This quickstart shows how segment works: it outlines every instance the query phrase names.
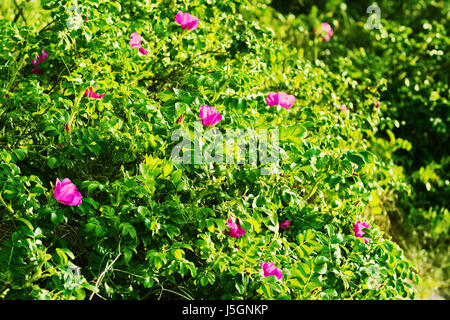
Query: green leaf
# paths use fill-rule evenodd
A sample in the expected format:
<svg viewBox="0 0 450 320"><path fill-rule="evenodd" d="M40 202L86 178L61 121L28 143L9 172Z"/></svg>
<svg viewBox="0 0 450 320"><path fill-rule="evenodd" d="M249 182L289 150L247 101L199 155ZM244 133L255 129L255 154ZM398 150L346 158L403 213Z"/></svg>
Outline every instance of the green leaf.
<svg viewBox="0 0 450 320"><path fill-rule="evenodd" d="M240 295L243 295L245 291L245 287L241 284L237 282L235 284L236 291L237 290Z"/></svg>
<svg viewBox="0 0 450 320"><path fill-rule="evenodd" d="M27 149L17 149L13 151L14 153L17 157L18 161L22 161L26 159L28 153Z"/></svg>
<svg viewBox="0 0 450 320"><path fill-rule="evenodd" d="M128 264L132 257L132 251L130 250L125 249L123 252L124 256L124 260L126 264Z"/></svg>
<svg viewBox="0 0 450 320"><path fill-rule="evenodd" d="M66 253L59 248L56 248L56 253L59 260L58 261L59 264L64 266L67 265L68 261L67 255L65 254Z"/></svg>
<svg viewBox="0 0 450 320"><path fill-rule="evenodd" d="M308 158L308 159L313 157L317 157L321 152L320 150L316 148L312 148L305 152L304 157Z"/></svg>
<svg viewBox="0 0 450 320"><path fill-rule="evenodd" d="M310 271L309 266L305 263L299 263L297 266L298 271L299 271L298 275L299 275L303 284L306 284L307 280L309 277Z"/></svg>
<svg viewBox="0 0 450 320"><path fill-rule="evenodd" d="M52 169L53 169L59 166L60 165L60 161L56 158L52 157L50 157L47 162L48 166Z"/></svg>
<svg viewBox="0 0 450 320"><path fill-rule="evenodd" d="M189 270L193 279L194 278L197 276L197 270L193 263L189 262L187 265L187 267Z"/></svg>
<svg viewBox="0 0 450 320"><path fill-rule="evenodd" d="M63 252L68 256L69 256L69 258L73 260L74 258L75 260L75 256L74 255L69 249L65 248L59 248L59 250Z"/></svg>
<svg viewBox="0 0 450 320"><path fill-rule="evenodd" d="M94 182L90 182L92 183L89 183L88 187L88 191L89 193L95 190L100 187L100 183Z"/></svg>
<svg viewBox="0 0 450 320"><path fill-rule="evenodd" d="M347 159L352 162L358 165L359 168L363 167L365 163L364 159L358 154L356 153L352 153L347 155Z"/></svg>
<svg viewBox="0 0 450 320"><path fill-rule="evenodd" d="M130 237L135 239L136 237L136 230L133 225L132 225L128 223L122 223L121 225L122 231L122 235L124 236L128 234Z"/></svg>
<svg viewBox="0 0 450 320"><path fill-rule="evenodd" d="M172 172L173 166L173 162L170 161L170 162L165 163L163 167L163 176L166 177Z"/></svg>
<svg viewBox="0 0 450 320"><path fill-rule="evenodd" d="M100 154L101 148L102 147L95 142L90 143L92 144L87 145L87 148L92 152L97 155Z"/></svg>
<svg viewBox="0 0 450 320"><path fill-rule="evenodd" d="M17 220L23 222L32 232L34 229L32 225L29 221L23 218L17 218Z"/></svg>
<svg viewBox="0 0 450 320"><path fill-rule="evenodd" d="M215 229L215 224L214 219L208 219L207 222L207 228L209 232L213 233Z"/></svg>
<svg viewBox="0 0 450 320"><path fill-rule="evenodd" d="M200 283L202 286L206 286L208 283L208 278L206 276L202 276L200 279Z"/></svg>
<svg viewBox="0 0 450 320"><path fill-rule="evenodd" d="M314 266L314 272L320 274L325 274L327 271L327 264L325 263L316 263Z"/></svg>
<svg viewBox="0 0 450 320"><path fill-rule="evenodd" d="M153 286L154 282L154 280L149 276L147 276L144 280L143 284L145 288L149 289L150 288Z"/></svg>
<svg viewBox="0 0 450 320"><path fill-rule="evenodd" d="M52 212L51 215L51 222L57 225L61 223L65 220L65 217L63 213L58 211L59 212Z"/></svg>

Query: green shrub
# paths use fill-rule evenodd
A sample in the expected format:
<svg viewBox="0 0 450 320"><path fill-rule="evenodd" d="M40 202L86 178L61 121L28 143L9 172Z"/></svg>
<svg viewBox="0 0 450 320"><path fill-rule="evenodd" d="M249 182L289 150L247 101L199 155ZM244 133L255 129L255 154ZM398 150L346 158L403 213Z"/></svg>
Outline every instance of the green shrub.
<svg viewBox="0 0 450 320"><path fill-rule="evenodd" d="M376 216L380 210L386 212L380 222L388 232L408 250L411 257L422 259L415 252L427 251L431 255L436 272L428 270L428 266L424 265L420 274L431 278L443 269L444 275L439 284L431 289L442 288L441 295L448 296L448 260L448 236L449 232L448 213L450 194L448 170L449 121L450 117L448 105L448 78L449 60L445 54L448 50L449 38L445 27L449 21L448 5L443 1L404 1L400 2L383 0L376 3L380 9L380 29L369 28L370 16L367 12L370 3L363 1L327 1L316 3L309 1L267 1L263 5L252 7L248 16L272 27L278 39L295 48L305 57L317 65L341 76L353 89L339 94L360 107L374 108L373 100L363 106L357 101L369 91L380 101L381 114L378 130L372 139L370 149L379 159L376 182L383 189L382 203L377 207ZM324 21L330 23L335 30L331 41L323 42L312 32L313 27Z"/></svg>
<svg viewBox="0 0 450 320"><path fill-rule="evenodd" d="M74 2L62 0L42 1L42 6L53 20L25 26L1 19L0 43L5 50L0 51L2 92L0 113L1 145L0 179L2 244L0 248L0 296L6 299L156 299L160 298L229 299L390 299L415 297L412 282L418 282L417 269L404 256L398 245L386 238L365 210L384 186L377 183L382 175L389 181L391 164L373 153L378 146L390 152L406 144L401 139L390 145L376 136L378 126L389 122L372 105L381 95L375 86L356 85L347 78L308 63L295 48L283 45L274 39L271 30L247 18L255 7L248 1L147 2L137 1L77 1L82 15L89 18L77 29L67 29L68 9ZM279 130L280 159L277 164L279 174L263 175L260 169L270 169L263 163L197 165L172 162L171 152L178 142L171 139L175 130L182 128L194 133L194 122L199 120L199 105L215 105L224 118L216 127L220 130ZM56 178L69 178L83 195L83 203L78 206L61 205L53 196ZM296 97L295 105L289 110L267 106L264 99L270 91L284 91ZM183 31L173 20L179 10L200 17L199 29ZM229 217L238 218L247 234L239 238L229 237L226 223ZM261 261L273 262L283 273L283 278L263 277ZM141 33L148 55L142 55L128 43L132 32ZM44 72L39 76L31 74L32 62L43 49L50 54L47 61L38 67ZM367 243L355 235L353 228L357 220L367 221L372 227L366 230ZM95 85L103 100L86 97L86 90ZM293 222L288 229L279 229L279 223L287 219ZM81 266L81 276L73 276L71 269ZM347 104L349 111L340 111L340 104Z"/></svg>

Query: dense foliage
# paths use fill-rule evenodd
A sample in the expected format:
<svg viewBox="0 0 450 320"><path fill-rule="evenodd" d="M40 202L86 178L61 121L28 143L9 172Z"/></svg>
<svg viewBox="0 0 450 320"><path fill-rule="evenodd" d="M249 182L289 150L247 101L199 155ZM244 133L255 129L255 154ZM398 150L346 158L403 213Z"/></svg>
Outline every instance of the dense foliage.
<svg viewBox="0 0 450 320"><path fill-rule="evenodd" d="M414 214L409 223L417 226L419 218L434 226L433 237L440 240L448 236L448 212L445 201L430 210L440 210L431 223L419 204L434 194L421 195L414 183L426 182L426 188L438 195L449 190L445 176L448 157L427 164L408 180L404 171L415 170L409 154L397 154L399 149L426 148L399 130L408 130L399 124L409 117L404 108L425 102L424 111L436 125L423 124L428 132L448 136L447 79L440 68L429 69L429 84L416 73L424 68L397 61L398 70L390 67L386 57L405 60L409 53L423 54L436 66L445 63L445 54L436 59L416 50L424 41L410 41L409 32L393 24L388 31L410 46L393 45L386 40L370 41L372 51L393 51L382 57L357 49L349 28L373 38L384 30L367 30L343 13L341 2L332 0L326 7L299 14L290 23L268 3L236 0L166 1L43 0L26 4L39 12L32 21L19 7L3 8L4 19L0 20L0 154L0 297L6 299L391 299L416 297L413 285L419 282L417 267L405 257L402 249L379 227L379 217L391 192L414 198ZM174 163L171 154L178 141L172 135L181 127L193 134L201 105L214 106L224 118L213 127L223 133L237 130L279 132L279 159L274 174L261 174L261 169L274 169L260 161L256 164L200 164ZM70 178L83 197L80 205L61 204L56 179ZM322 41L310 31L324 20L334 23L343 18L349 26L340 34L339 27L329 42ZM284 91L296 98L291 109L266 106L267 93ZM197 29L182 29L174 18L180 10L199 18ZM282 279L264 274L260 262L272 262L282 271ZM442 25L436 21L432 31L441 34L432 46L447 45L448 39ZM230 235L229 217L246 231L237 238ZM353 229L358 220L369 224L362 239ZM129 44L133 32L143 37L139 49ZM202 130L205 150L213 128L206 126ZM404 73L403 82L387 83L387 79ZM367 71L358 68L368 60L377 62ZM424 87L412 92L415 81L423 81ZM36 56L49 54L36 68ZM417 109L413 121L426 120ZM433 96L431 106L421 89ZM435 159L444 152L435 152L427 159ZM406 86L404 78L418 76ZM288 228L279 225L286 220L292 221Z"/></svg>
<svg viewBox="0 0 450 320"><path fill-rule="evenodd" d="M383 185L381 196L379 223L408 251L409 256L420 264L421 274L428 283L420 294L426 297L441 287L440 294L448 297L449 258L448 251L450 219L449 204L450 195L449 156L450 134L450 109L448 105L448 72L450 65L447 52L449 44L448 29L450 14L448 4L444 1L378 1L379 11L379 28L370 28L377 20L370 13L367 2L360 1L345 2L340 0L317 3L310 1L273 1L272 5L282 13L266 5L253 10L254 18L259 18L263 24L271 24L279 39L303 52L305 57L324 68L341 75L352 84L353 89L364 91L371 88L378 88L382 115L377 135L377 142L373 145L388 165L393 163L397 166L387 175L378 177L377 181ZM320 50L314 52L314 40L310 27L321 21L328 21L334 28L333 40L321 44ZM391 149L387 143L397 143L397 148Z"/></svg>

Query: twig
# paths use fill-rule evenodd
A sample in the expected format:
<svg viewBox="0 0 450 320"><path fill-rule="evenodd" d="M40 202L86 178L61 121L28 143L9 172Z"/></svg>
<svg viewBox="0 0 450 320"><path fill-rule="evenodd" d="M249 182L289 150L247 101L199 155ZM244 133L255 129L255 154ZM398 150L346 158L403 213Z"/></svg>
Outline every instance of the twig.
<svg viewBox="0 0 450 320"><path fill-rule="evenodd" d="M20 15L27 26L27 22L23 14L23 7L21 7L17 4L16 0L13 0L14 4L18 10L18 12L15 17L13 21L16 22L17 22L17 21L19 17ZM27 4L29 0L27 0L26 2Z"/></svg>
<svg viewBox="0 0 450 320"><path fill-rule="evenodd" d="M89 299L91 301L99 286L103 278L109 270L115 263L121 255L120 248L120 244L119 246L119 253L113 261L109 264L108 263L105 269L99 277L96 282L95 287L96 290L92 293Z"/></svg>
<svg viewBox="0 0 450 320"><path fill-rule="evenodd" d="M52 25L56 20L52 20L51 22L47 23L48 24L44 26L38 33L40 34L48 29L48 27Z"/></svg>
<svg viewBox="0 0 450 320"><path fill-rule="evenodd" d="M185 299L186 300L195 300L190 296L184 295L180 293L164 288L161 284L161 291L159 296L157 300L160 300L162 295L163 291L166 291L177 295Z"/></svg>

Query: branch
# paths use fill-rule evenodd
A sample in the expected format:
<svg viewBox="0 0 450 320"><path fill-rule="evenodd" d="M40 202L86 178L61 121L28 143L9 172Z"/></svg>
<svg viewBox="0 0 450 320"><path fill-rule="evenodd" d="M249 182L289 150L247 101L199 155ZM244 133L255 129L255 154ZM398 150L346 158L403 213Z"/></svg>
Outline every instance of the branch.
<svg viewBox="0 0 450 320"><path fill-rule="evenodd" d="M40 34L48 29L48 27L52 25L56 20L53 20L50 22L41 29L38 33L39 34Z"/></svg>
<svg viewBox="0 0 450 320"><path fill-rule="evenodd" d="M93 296L97 293L95 292L98 291L98 288L103 278L109 270L115 263L121 255L120 250L120 244L119 247L119 253L113 261L109 264L108 263L105 269L101 274L97 280L95 285L95 289L92 293L89 299L90 300L92 300Z"/></svg>
<svg viewBox="0 0 450 320"><path fill-rule="evenodd" d="M13 21L14 22L16 22L18 20L19 16L22 17L22 18L26 25L27 25L27 22L23 14L23 7L21 7L17 4L16 0L13 0L14 4L18 10L18 12L15 17ZM26 0L26 2L27 4L29 0Z"/></svg>

